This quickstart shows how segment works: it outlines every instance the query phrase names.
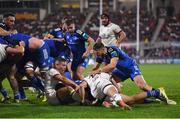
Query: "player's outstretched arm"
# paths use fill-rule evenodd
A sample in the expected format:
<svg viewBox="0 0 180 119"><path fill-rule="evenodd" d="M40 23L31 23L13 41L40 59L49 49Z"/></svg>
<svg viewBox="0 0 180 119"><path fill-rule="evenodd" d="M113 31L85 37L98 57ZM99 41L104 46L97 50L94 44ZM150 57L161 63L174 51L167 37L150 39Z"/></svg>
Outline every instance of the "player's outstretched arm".
<svg viewBox="0 0 180 119"><path fill-rule="evenodd" d="M107 72L105 73L112 72L112 70L114 70L119 59L118 57L115 57L111 59L110 63L105 66L101 69L101 72Z"/></svg>
<svg viewBox="0 0 180 119"><path fill-rule="evenodd" d="M87 39L88 45L86 52L82 55L84 56L81 57L86 58L87 58L92 50L93 49L94 39L90 37Z"/></svg>
<svg viewBox="0 0 180 119"><path fill-rule="evenodd" d="M84 81L79 85L79 92L81 100L81 103L84 103L85 101L85 88L87 88L87 83L88 82Z"/></svg>
<svg viewBox="0 0 180 119"><path fill-rule="evenodd" d="M0 27L0 36L7 36L11 34L16 34L18 32L16 30L8 31L7 31L4 29Z"/></svg>
<svg viewBox="0 0 180 119"><path fill-rule="evenodd" d="M23 55L24 53L24 47L22 45L18 45L14 48L9 46L6 47L6 52L9 54L19 55Z"/></svg>
<svg viewBox="0 0 180 119"><path fill-rule="evenodd" d="M65 84L74 88L75 90L78 86L78 85L74 83L74 82L59 74L59 75L54 76L55 79L61 81Z"/></svg>

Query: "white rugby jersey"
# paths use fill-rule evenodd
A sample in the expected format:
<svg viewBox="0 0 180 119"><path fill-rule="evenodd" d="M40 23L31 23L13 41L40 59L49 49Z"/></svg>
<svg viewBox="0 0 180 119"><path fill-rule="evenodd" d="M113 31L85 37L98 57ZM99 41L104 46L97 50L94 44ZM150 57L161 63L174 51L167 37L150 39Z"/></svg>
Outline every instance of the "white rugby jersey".
<svg viewBox="0 0 180 119"><path fill-rule="evenodd" d="M6 52L5 47L8 45L0 44L0 62L2 62L6 57Z"/></svg>
<svg viewBox="0 0 180 119"><path fill-rule="evenodd" d="M121 30L121 28L117 25L113 23L108 24L107 26L101 25L100 28L99 35L101 38L102 43L106 46L115 46L116 44L116 39L117 41L116 34L119 33Z"/></svg>
<svg viewBox="0 0 180 119"><path fill-rule="evenodd" d="M55 89L55 86L59 83L63 83L61 81L54 79L54 75L55 76L60 74L59 71L53 68L52 67L49 71L49 74L51 78L51 82L50 87L53 89Z"/></svg>
<svg viewBox="0 0 180 119"><path fill-rule="evenodd" d="M88 85L90 88L92 96L95 98L101 99L104 98L103 90L105 86L110 85L112 84L109 79L111 78L111 75L110 75L106 73L99 73L101 74L96 74L93 78L92 76L88 76L84 79L88 84Z"/></svg>

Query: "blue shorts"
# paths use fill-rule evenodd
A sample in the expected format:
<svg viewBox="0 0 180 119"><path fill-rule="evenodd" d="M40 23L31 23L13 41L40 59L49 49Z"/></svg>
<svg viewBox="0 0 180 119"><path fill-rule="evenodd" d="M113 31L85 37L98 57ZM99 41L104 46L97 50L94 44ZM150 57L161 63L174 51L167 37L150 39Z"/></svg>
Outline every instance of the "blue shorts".
<svg viewBox="0 0 180 119"><path fill-rule="evenodd" d="M117 68L113 70L112 75L116 76L122 80L120 81L123 81L129 78L131 78L132 81L134 81L134 79L137 75L141 75L141 72L137 64L134 64L127 69L123 68L125 69L121 68L123 69L119 69Z"/></svg>
<svg viewBox="0 0 180 119"><path fill-rule="evenodd" d="M50 50L48 45L44 42L44 44L40 47L42 48L37 49L33 54L33 61L38 64L36 65L40 68L45 68L50 66L50 60L51 62L50 57Z"/></svg>
<svg viewBox="0 0 180 119"><path fill-rule="evenodd" d="M89 60L89 57L85 59L80 58L82 59L77 58L73 58L72 65L71 64L71 69L72 71L76 71L79 65L80 66L86 68L88 64Z"/></svg>

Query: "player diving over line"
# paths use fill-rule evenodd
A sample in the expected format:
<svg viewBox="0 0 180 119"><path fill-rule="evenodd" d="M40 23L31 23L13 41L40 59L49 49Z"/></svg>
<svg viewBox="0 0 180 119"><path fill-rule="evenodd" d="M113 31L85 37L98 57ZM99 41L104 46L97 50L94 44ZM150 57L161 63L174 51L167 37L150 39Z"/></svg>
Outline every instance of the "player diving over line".
<svg viewBox="0 0 180 119"><path fill-rule="evenodd" d="M97 74L93 75L95 76L90 75L86 77L80 85L79 94L80 92L81 101L82 103L86 103L85 95L86 95L85 89L89 87L90 89L91 95L95 98L104 101L103 104L106 107L117 107L117 106L123 109L125 108L131 110L131 107L128 105L130 105L141 102L146 98L149 97L153 97L157 98L166 103L167 103L168 98L166 95L165 91L161 88L145 92L142 92L138 94L132 96L128 96L124 94L118 92L118 88L116 83L113 79L112 76L107 73L101 73Z"/></svg>

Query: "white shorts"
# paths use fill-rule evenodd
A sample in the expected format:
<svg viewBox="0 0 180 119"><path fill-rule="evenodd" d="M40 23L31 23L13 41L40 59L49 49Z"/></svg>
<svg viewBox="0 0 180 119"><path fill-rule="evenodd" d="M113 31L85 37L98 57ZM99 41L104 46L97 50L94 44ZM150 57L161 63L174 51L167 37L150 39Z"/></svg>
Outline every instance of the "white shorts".
<svg viewBox="0 0 180 119"><path fill-rule="evenodd" d="M99 82L94 90L91 90L91 93L95 98L102 99L106 96L104 93L104 89L108 86L113 84L108 80L102 79L101 78L100 82Z"/></svg>

